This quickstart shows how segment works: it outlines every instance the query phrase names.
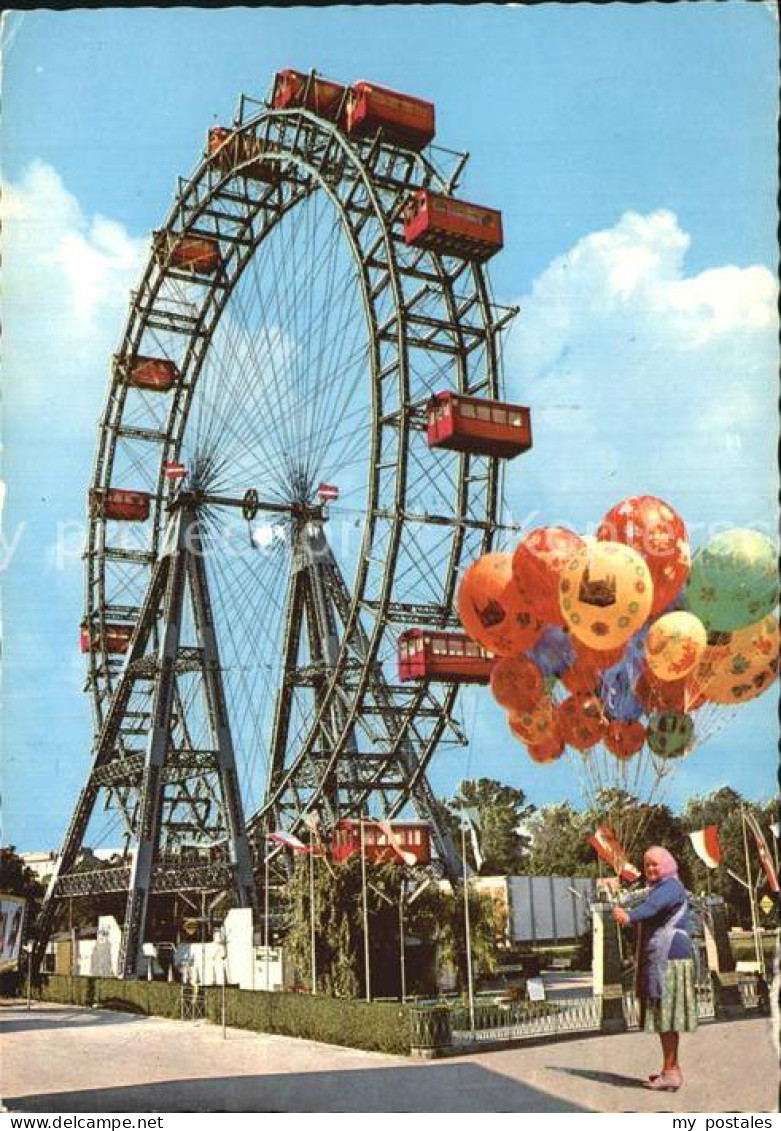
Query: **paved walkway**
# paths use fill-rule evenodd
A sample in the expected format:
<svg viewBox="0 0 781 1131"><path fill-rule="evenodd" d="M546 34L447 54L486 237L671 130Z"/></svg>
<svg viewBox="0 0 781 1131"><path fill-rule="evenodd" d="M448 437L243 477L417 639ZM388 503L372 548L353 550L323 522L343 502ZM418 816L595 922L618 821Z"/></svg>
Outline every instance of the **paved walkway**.
<svg viewBox="0 0 781 1131"><path fill-rule="evenodd" d="M594 1037L428 1062L334 1047L302 1040L230 1030L225 1042L220 1028L204 1022L187 1023L37 1003L30 1012L15 1003L0 1008L3 1037L2 1092L7 1110L31 1112L346 1112L539 1112L610 1111L763 1112L777 1110L778 1059L768 1018L703 1025L697 1034L683 1036L683 1063L688 1085L677 1094L652 1094L640 1086L640 1077L656 1068L658 1039L642 1034Z"/></svg>

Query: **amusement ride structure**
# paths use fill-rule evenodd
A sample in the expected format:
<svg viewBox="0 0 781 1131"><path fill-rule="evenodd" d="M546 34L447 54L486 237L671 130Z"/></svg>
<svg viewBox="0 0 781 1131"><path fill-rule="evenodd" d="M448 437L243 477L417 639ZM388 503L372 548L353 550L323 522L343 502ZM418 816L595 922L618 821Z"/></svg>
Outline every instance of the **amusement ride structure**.
<svg viewBox="0 0 781 1131"><path fill-rule="evenodd" d="M454 877L461 867L425 775L436 748L467 743L453 712L461 681L488 682L488 658L459 629L453 601L460 569L490 548L499 525L502 461L531 446L528 410L502 403L499 338L516 311L493 303L483 263L502 247L501 214L454 198L467 156L435 148L434 105L361 81L350 87L289 70L278 74L268 103L242 96L233 126L210 129L205 156L180 186L131 301L125 332L113 362L89 498L85 620L81 626L96 733L91 769L77 803L39 921L36 944L39 963L60 905L71 896L114 894L126 899L119 975L134 975L141 943L153 935L156 900L176 895L186 909L230 891L238 906L255 906L270 832L300 834L315 813L325 836L340 819L371 815L389 820L412 810L428 827L441 870ZM124 851L106 868L84 867L83 850L98 834L124 841Z"/></svg>

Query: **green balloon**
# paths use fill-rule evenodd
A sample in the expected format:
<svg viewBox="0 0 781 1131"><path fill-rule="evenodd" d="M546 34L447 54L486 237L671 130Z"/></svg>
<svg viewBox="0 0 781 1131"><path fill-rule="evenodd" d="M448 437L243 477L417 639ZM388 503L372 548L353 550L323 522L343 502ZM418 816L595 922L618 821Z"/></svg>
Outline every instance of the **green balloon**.
<svg viewBox="0 0 781 1131"><path fill-rule="evenodd" d="M664 759L683 757L691 748L694 737L694 722L690 715L671 711L652 715L649 720L646 738L647 744L653 753Z"/></svg>
<svg viewBox="0 0 781 1131"><path fill-rule="evenodd" d="M778 600L778 582L776 548L770 538L755 531L740 529L731 529L710 539L694 556L689 577L682 595L682 607L699 617L710 632L730 632L759 621L774 608Z"/></svg>

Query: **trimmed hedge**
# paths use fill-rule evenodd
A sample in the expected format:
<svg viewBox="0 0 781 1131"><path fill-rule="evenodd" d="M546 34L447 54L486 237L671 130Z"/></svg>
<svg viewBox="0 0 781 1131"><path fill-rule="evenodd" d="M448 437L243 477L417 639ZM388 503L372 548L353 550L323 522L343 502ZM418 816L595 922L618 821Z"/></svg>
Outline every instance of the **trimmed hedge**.
<svg viewBox="0 0 781 1131"><path fill-rule="evenodd" d="M408 1009L398 1004L381 1002L372 1003L292 993L250 991L227 987L225 991L226 1020L229 1027L290 1036L369 1050L407 1055L410 1050ZM141 1014L177 1019L181 1018L181 985L164 982L60 975L43 975L35 993L41 1000L87 1007L98 1006ZM222 1021L222 992L220 987L206 987L206 1015L209 1020L218 1024Z"/></svg>
<svg viewBox="0 0 781 1131"><path fill-rule="evenodd" d="M410 1049L408 1009L396 1003L368 1002L292 993L247 991L229 987L225 990L227 1024L233 1027L309 1039L331 1044L406 1055ZM221 989L211 987L207 993L207 1016L216 1023L221 1023Z"/></svg>

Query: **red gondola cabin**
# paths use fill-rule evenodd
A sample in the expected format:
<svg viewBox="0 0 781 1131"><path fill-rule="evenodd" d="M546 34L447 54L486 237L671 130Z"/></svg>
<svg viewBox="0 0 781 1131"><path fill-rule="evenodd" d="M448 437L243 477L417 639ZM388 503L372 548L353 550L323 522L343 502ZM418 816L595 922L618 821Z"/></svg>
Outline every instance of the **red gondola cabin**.
<svg viewBox="0 0 781 1131"><path fill-rule="evenodd" d="M425 822L392 822L391 826L400 847L404 852L413 854L418 865L430 864L431 857L429 828ZM334 828L330 849L331 859L336 863L342 863L361 851L360 821L352 819L342 819L337 822ZM402 859L389 843L385 833L375 824L364 821L364 849L366 859L374 863L403 863Z"/></svg>
<svg viewBox="0 0 781 1131"><path fill-rule="evenodd" d="M530 410L524 407L444 391L435 395L429 403L427 411L427 442L430 447L511 459L529 450L532 446Z"/></svg>
<svg viewBox="0 0 781 1131"><path fill-rule="evenodd" d="M326 79L318 75L310 75L286 68L275 75L271 106L276 109L290 109L301 107L314 111L319 116L338 123L341 118L341 112L347 88L345 84Z"/></svg>
<svg viewBox="0 0 781 1131"><path fill-rule="evenodd" d="M399 678L401 682L425 679L447 683L467 683L488 684L494 663L494 657L465 634L415 629L411 629L400 635L398 643L398 656Z"/></svg>
<svg viewBox="0 0 781 1131"><path fill-rule="evenodd" d="M279 165L266 158L267 150L261 140L247 133L240 133L221 126L209 128L207 146L207 154L221 172L227 173L240 166L238 170L241 176L271 184L277 184L280 178Z"/></svg>
<svg viewBox="0 0 781 1131"><path fill-rule="evenodd" d="M124 624L106 624L105 629L105 651L117 654L123 654L127 652L133 631L133 626ZM101 650L104 646L97 626L92 632L87 622L83 620L80 631L80 647L82 653L88 653L94 650Z"/></svg>
<svg viewBox="0 0 781 1131"><path fill-rule="evenodd" d="M420 151L433 140L435 133L435 107L431 102L388 89L371 82L360 80L352 86L348 96L346 120L347 132L355 137L373 135L381 128L386 139L405 148Z"/></svg>
<svg viewBox="0 0 781 1131"><path fill-rule="evenodd" d="M171 360L148 357L139 355L134 358L129 368L128 375L128 384L133 387L151 391L167 392L178 383L180 375L176 366Z"/></svg>
<svg viewBox="0 0 781 1131"><path fill-rule="evenodd" d="M501 212L421 189L417 191L404 209L404 238L408 245L483 263L502 249L503 237Z"/></svg>
<svg viewBox="0 0 781 1131"><path fill-rule="evenodd" d="M146 492L114 488L106 489L91 489L90 494L90 510L93 515L116 521L130 521L145 522L149 518L150 508L150 495Z"/></svg>
<svg viewBox="0 0 781 1131"><path fill-rule="evenodd" d="M171 267L197 275L209 276L215 274L221 266L221 254L218 240L208 236L185 235L165 230L153 232L153 245L155 254L159 264L164 267L168 256Z"/></svg>

